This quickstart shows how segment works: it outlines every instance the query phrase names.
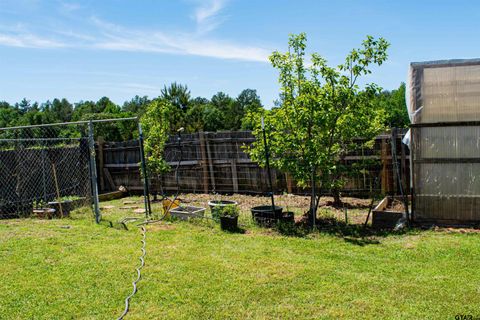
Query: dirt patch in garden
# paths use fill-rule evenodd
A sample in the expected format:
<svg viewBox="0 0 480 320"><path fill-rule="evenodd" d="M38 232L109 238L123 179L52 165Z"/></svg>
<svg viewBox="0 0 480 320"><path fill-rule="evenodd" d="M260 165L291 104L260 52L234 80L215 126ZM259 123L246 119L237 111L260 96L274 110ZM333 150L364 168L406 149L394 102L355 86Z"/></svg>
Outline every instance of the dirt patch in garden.
<svg viewBox="0 0 480 320"><path fill-rule="evenodd" d="M345 220L345 209L347 212L349 223L363 223L365 219L372 199L365 199L350 197L342 197L343 204L340 208L333 206L333 197L321 197L318 211L318 215L334 218L341 220ZM241 211L246 214L250 214L250 208L262 205L269 205L271 201L270 197L262 196L243 195L239 194L227 195L195 194L187 193L189 194L180 194L178 198L184 203L196 206L205 207L208 209L208 200L232 200L237 202ZM275 195L275 204L283 207L284 211L293 211L297 220L310 209L310 197L301 195L283 194L281 195Z"/></svg>
<svg viewBox="0 0 480 320"><path fill-rule="evenodd" d="M476 233L476 234L480 233L480 229L476 228L464 228L456 227L458 228L452 227L439 227L437 226L432 229L437 232L454 233Z"/></svg>
<svg viewBox="0 0 480 320"><path fill-rule="evenodd" d="M394 199L387 207L382 210L384 211L403 212L405 212L405 205L402 201Z"/></svg>

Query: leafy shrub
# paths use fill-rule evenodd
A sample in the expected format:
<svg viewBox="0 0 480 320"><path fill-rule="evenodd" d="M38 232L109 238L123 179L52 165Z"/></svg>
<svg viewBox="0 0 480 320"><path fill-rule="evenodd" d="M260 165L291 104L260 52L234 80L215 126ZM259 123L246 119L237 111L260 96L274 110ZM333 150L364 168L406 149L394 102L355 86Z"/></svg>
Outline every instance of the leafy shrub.
<svg viewBox="0 0 480 320"><path fill-rule="evenodd" d="M226 205L220 210L219 215L221 217L232 217L232 218L240 216L239 215L239 210L237 206L235 205Z"/></svg>

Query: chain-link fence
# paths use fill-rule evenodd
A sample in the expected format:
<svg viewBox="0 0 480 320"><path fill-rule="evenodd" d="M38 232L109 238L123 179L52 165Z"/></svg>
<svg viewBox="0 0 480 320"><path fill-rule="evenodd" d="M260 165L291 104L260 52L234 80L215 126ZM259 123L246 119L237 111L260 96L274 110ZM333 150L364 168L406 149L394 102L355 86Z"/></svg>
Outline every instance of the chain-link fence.
<svg viewBox="0 0 480 320"><path fill-rule="evenodd" d="M0 128L0 218L25 217L35 215L49 218L67 216L72 209L83 206L92 206L97 223L101 218L98 196L98 188L96 152L96 140L102 140L106 134L108 139L121 141L131 139L139 139L137 118L133 118L95 120L56 124Z"/></svg>
<svg viewBox="0 0 480 320"><path fill-rule="evenodd" d="M2 186L0 190L0 217L23 217L35 214L49 216L66 216L74 207L88 205L92 200L92 187L89 169L89 149L85 123L61 126L39 126L8 128L0 129L0 182Z"/></svg>

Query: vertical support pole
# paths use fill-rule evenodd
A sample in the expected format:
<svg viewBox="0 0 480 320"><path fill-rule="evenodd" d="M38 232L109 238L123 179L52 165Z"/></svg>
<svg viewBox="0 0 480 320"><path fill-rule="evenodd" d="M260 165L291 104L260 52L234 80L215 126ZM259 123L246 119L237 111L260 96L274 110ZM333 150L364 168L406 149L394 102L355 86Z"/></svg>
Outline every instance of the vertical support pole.
<svg viewBox="0 0 480 320"><path fill-rule="evenodd" d="M269 180L270 192L272 208L272 213L274 216L275 212L275 208L274 197L272 179L270 168L269 157L269 151L267 142L263 115L261 119L261 124L262 128L264 145L266 161L268 180Z"/></svg>
<svg viewBox="0 0 480 320"><path fill-rule="evenodd" d="M45 161L47 149L46 151L47 146L46 146L45 142L42 147L42 173L43 191L43 202L46 203L48 202L47 196L46 183L46 174Z"/></svg>
<svg viewBox="0 0 480 320"><path fill-rule="evenodd" d="M103 137L99 137L97 138L98 148L98 161L99 165L98 168L99 174L100 192L102 192L105 190L104 163L104 149L103 151L104 145L104 139Z"/></svg>
<svg viewBox="0 0 480 320"><path fill-rule="evenodd" d="M214 169L213 164L209 142L208 135L205 136L205 137L207 153L207 158L209 166L211 183L212 185L212 191L214 194L216 190L215 177Z"/></svg>
<svg viewBox="0 0 480 320"><path fill-rule="evenodd" d="M138 121L139 140L139 144L141 161L141 167L143 179L143 185L144 201L145 215L147 219L150 214L151 214L151 210L149 194L150 194L149 189L148 174L146 168L146 163L144 149L144 143L143 132L140 121L139 123Z"/></svg>
<svg viewBox="0 0 480 320"><path fill-rule="evenodd" d="M201 158L201 162L203 177L203 190L205 194L207 194L209 190L209 181L208 183L209 178L208 173L209 175L208 168L208 161L207 156L205 139L205 135L203 131L199 131L200 150Z"/></svg>
<svg viewBox="0 0 480 320"><path fill-rule="evenodd" d="M234 193L238 193L239 189L238 188L238 184L237 165L237 159L231 159L231 165L232 177L233 191Z"/></svg>
<svg viewBox="0 0 480 320"><path fill-rule="evenodd" d="M402 141L400 142L401 146L401 173L402 187L404 191L409 190L408 186L408 182L407 175L408 174L406 162L406 154L405 145Z"/></svg>
<svg viewBox="0 0 480 320"><path fill-rule="evenodd" d="M317 205L316 196L316 187L315 170L316 172L315 166L312 166L311 178L312 184L311 190L312 192L312 196L311 194L312 199L311 204L312 206L310 212L311 210L311 222L312 228L315 228L316 222L316 209Z"/></svg>
<svg viewBox="0 0 480 320"><path fill-rule="evenodd" d="M92 189L93 197L93 201L95 216L96 223L100 223L101 217L99 206L98 189L97 174L95 156L95 150L94 133L93 122L89 121L88 125L89 137L89 144L90 164Z"/></svg>
<svg viewBox="0 0 480 320"><path fill-rule="evenodd" d="M395 127L391 128L391 151L392 175L393 180L392 189L393 196L398 195L398 183L401 183L398 179L399 174L398 169L398 164L396 155L397 153L396 141L397 137L397 131Z"/></svg>
<svg viewBox="0 0 480 320"><path fill-rule="evenodd" d="M415 184L415 174L414 159L416 147L415 148L416 138L416 130L413 129L415 128L410 127L410 149L409 147L410 152L409 156L410 166L410 183L409 188L411 197L411 201L410 222L413 223L415 219L416 209L416 199L415 195L416 191Z"/></svg>
<svg viewBox="0 0 480 320"><path fill-rule="evenodd" d="M381 161L382 165L381 178L381 190L382 194L386 194L389 190L388 176L387 157L387 144L384 137L383 139L382 137L381 144Z"/></svg>

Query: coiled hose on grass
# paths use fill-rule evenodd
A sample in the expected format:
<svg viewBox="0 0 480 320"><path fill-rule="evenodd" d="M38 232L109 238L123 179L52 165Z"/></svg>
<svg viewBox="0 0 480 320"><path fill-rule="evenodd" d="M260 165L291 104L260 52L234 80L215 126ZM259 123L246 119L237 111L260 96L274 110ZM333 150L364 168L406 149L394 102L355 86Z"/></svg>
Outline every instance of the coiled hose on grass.
<svg viewBox="0 0 480 320"><path fill-rule="evenodd" d="M140 281L141 277L141 270L144 266L145 264L146 248L145 250L146 244L146 229L144 225L141 226L142 238L142 246L141 248L142 254L139 259L140 261L140 265L136 269L137 273L137 277L132 283L133 289L131 293L126 297L125 302L125 307L123 313L116 319L121 320L125 317L129 310L129 305L130 299L134 296L137 291L137 283Z"/></svg>

